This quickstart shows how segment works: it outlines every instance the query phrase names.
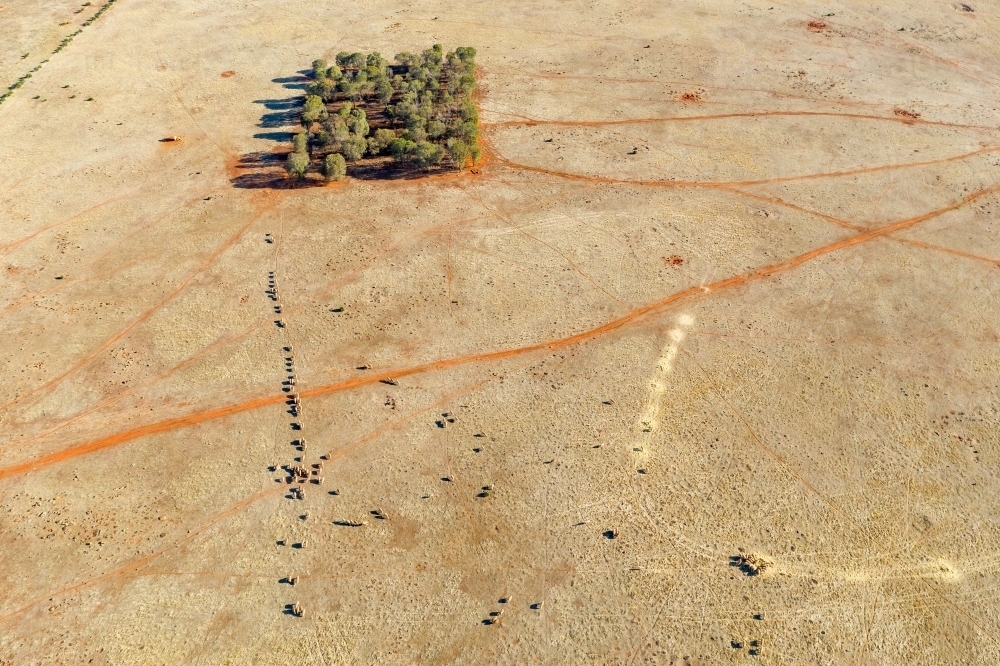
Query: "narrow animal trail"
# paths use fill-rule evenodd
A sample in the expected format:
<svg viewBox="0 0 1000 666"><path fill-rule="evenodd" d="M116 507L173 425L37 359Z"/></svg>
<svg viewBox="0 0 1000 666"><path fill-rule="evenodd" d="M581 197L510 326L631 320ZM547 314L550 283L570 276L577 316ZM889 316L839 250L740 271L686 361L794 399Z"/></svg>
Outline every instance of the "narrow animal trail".
<svg viewBox="0 0 1000 666"><path fill-rule="evenodd" d="M264 323L260 322L251 325L240 332L236 334L218 339L182 361L134 388L125 391L74 415L62 422L38 434L33 440L38 441L43 440L75 422L89 415L111 406L126 398L167 379L179 371L191 365L215 352L243 339L255 331L261 329Z"/></svg>
<svg viewBox="0 0 1000 666"><path fill-rule="evenodd" d="M283 497L293 501L305 501L305 483L310 482L316 485L322 485L322 462L309 465L308 459L308 446L303 415L303 405L295 387L298 381L292 337L281 300L277 282L281 249L281 234L275 249L274 270L268 272L268 284L267 295L272 304L273 315L278 317L274 322L281 334L283 340L282 353L285 377L280 388L285 395L288 416L291 420L283 425L291 430L288 438L293 438L289 443L298 453L291 462L268 469L277 473L280 470L285 474L284 482L290 491ZM303 613L302 607L297 600L285 606L293 615L301 617ZM285 582L294 586L298 578L297 574L285 578ZM265 243L275 244L275 238L268 232L265 236ZM306 540L304 539L299 543L300 548L304 547Z"/></svg>
<svg viewBox="0 0 1000 666"><path fill-rule="evenodd" d="M860 233L782 261L703 286L693 286L633 310L625 315L602 325L567 337L515 348L455 357L413 366L394 369L299 391L300 398L328 395L390 379L443 370L464 365L496 361L538 351L550 351L585 342L622 328L648 315L681 301L703 297L708 294L758 281L799 267L819 257L885 237L960 208L978 199L1000 190L1000 186L995 185L972 193L943 207L881 227ZM0 479L25 473L142 437L221 418L286 401L286 394L277 394L199 412L138 427L77 445L1 469Z"/></svg>
<svg viewBox="0 0 1000 666"><path fill-rule="evenodd" d="M735 86L715 85L701 81L653 78L617 77L613 79L616 84L654 84L658 86L673 86L689 89L765 95L779 99L788 99L806 102L813 104L822 103L834 107L887 109L896 105L886 102L867 102L855 99L843 99L831 100L818 98L813 96L766 88ZM602 82L607 81L609 77L589 75L553 74L510 67L509 70L521 73L532 79L545 79L557 81L593 81ZM922 108L939 108L952 109L953 105L944 104L936 105L923 103ZM987 98L976 96L970 96L977 101L992 101ZM967 94L948 92L944 93L969 98Z"/></svg>
<svg viewBox="0 0 1000 666"><path fill-rule="evenodd" d="M43 233L59 226L67 223L103 207L127 198L143 187L144 183L123 193L120 193L86 208L70 216L49 224L38 229L23 237L0 245L0 256L6 256L13 250L29 242Z"/></svg>
<svg viewBox="0 0 1000 666"><path fill-rule="evenodd" d="M62 280L51 288L25 295L14 300L6 307L0 313L6 315L28 304L37 299L52 295L70 287L102 278L106 278L123 272L136 265L141 264L156 257L160 253L150 253L135 258L103 271L93 273L77 279Z"/></svg>
<svg viewBox="0 0 1000 666"><path fill-rule="evenodd" d="M193 529L174 543L128 562L116 568L66 587L39 596L0 617L0 622L7 620L27 611L48 599L67 594L90 586L104 580L130 572L134 573L166 553L180 548L229 516L257 501L276 494L281 488L271 487L238 501L212 516L208 521Z"/></svg>
<svg viewBox="0 0 1000 666"><path fill-rule="evenodd" d="M237 334L213 343L190 358L167 370L139 386L110 398L77 414L39 434L36 439L41 439L51 435L81 418L112 405L123 399L155 384L210 353L223 349L271 323L271 317L267 317ZM437 223L427 227L414 230L386 243L375 255L367 259L362 265L343 274L335 280L317 291L316 296L321 299L327 299L333 291L389 256L407 242L417 238L426 236L488 217L490 213L467 217L453 222ZM285 315L293 315L301 311L301 306L284 307ZM537 209L537 204L516 209L511 213L518 213ZM94 275L80 280L98 277ZM560 200L570 195L562 195ZM123 269L120 265L115 271ZM196 200L202 200L201 195Z"/></svg>
<svg viewBox="0 0 1000 666"><path fill-rule="evenodd" d="M966 129L984 130L997 132L1000 127L929 120L923 118L897 115L883 115L830 111L761 110L757 111L679 116L664 116L637 118L587 121L569 120L531 119L503 121L481 124L488 127L547 126L582 127L597 127L665 123L698 122L733 119L779 117L812 117L878 121L908 125L919 125Z"/></svg>
<svg viewBox="0 0 1000 666"><path fill-rule="evenodd" d="M13 618L49 599L80 590L105 580L129 576L142 575L142 570L167 553L178 550L225 519L258 502L274 496L285 490L286 485L282 484L267 488L243 498L215 513L206 521L194 527L184 536L165 547L153 551L123 564L111 570L92 576L73 584L38 596L15 609L0 616L0 622ZM328 451L325 460L331 462L340 459L404 425L411 420L475 390L495 379L491 377L467 385L442 397L430 405L410 412L381 426L364 436L340 448ZM267 579L274 579L269 573Z"/></svg>
<svg viewBox="0 0 1000 666"><path fill-rule="evenodd" d="M54 387L79 370L87 365L179 295L193 279L210 267L220 255L235 244L248 228L277 202L278 195L273 195L268 203L249 219L231 236L210 255L173 290L158 302L97 348L62 373L0 406L0 410L4 410L30 397Z"/></svg>
<svg viewBox="0 0 1000 666"><path fill-rule="evenodd" d="M867 230L867 226L850 222L815 210L804 207L774 196L759 195L732 187L731 191L741 196L776 205L827 221L842 227L858 231ZM1000 260L936 244L889 235L889 239L898 243L949 254L991 264L1000 267Z"/></svg>
<svg viewBox="0 0 1000 666"><path fill-rule="evenodd" d="M564 179L590 183L677 188L732 189L736 187L775 184L843 177L935 165L961 161L980 155L1000 152L1000 146L989 146L984 148L945 157L919 161L888 164L825 172L821 172L772 178L729 181L708 181L657 179L626 179L603 176L591 176L519 163L504 157L491 149L491 154L496 163L512 169L547 175Z"/></svg>
<svg viewBox="0 0 1000 666"><path fill-rule="evenodd" d="M39 228L23 237L0 244L0 256L5 256L14 250L33 240L48 231L78 219L90 213L117 202L128 199L140 192L154 179L150 176L128 189L87 207L69 216ZM126 236L123 240L128 239L151 225L160 221L166 216L175 211L176 207L170 206L166 212L156 217L150 222L140 227ZM204 195L200 195L179 207L187 206L191 202L202 199ZM106 255L106 253L93 260L97 262Z"/></svg>
<svg viewBox="0 0 1000 666"><path fill-rule="evenodd" d="M985 256L967 252L948 247L916 240L903 238L892 238L892 240L908 245L945 253L961 257L991 264L1000 268L1000 259Z"/></svg>
<svg viewBox="0 0 1000 666"><path fill-rule="evenodd" d="M15 300L1 312L6 313L13 311L37 298L55 293L74 285L122 272L132 266L162 254L158 251L153 253L143 255L99 272L93 272L77 279L65 280L54 287L31 294L27 294ZM124 243L166 219L170 216L196 202L201 201L214 190L209 190L189 199L178 206L173 206L164 212L151 219L115 242L105 251L88 263L90 267L96 266L117 248L121 247ZM80 215L78 214L49 227L57 226L71 220ZM115 200L122 198L118 196Z"/></svg>

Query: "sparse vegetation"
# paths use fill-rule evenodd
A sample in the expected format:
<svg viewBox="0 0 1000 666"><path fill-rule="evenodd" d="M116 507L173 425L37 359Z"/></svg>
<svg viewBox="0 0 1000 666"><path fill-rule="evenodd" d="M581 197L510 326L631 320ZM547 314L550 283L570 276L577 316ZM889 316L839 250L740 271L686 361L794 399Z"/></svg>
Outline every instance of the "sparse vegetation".
<svg viewBox="0 0 1000 666"><path fill-rule="evenodd" d="M289 154L286 163L285 168L290 177L301 179L305 177L309 167L310 162L308 153L296 151Z"/></svg>
<svg viewBox="0 0 1000 666"><path fill-rule="evenodd" d="M320 58L312 63L310 83L300 117L303 131L295 135L293 149L285 168L292 177L303 178L314 163L328 180L338 180L346 174L347 164L352 163L379 168L389 167L412 168L426 172L442 168L462 169L480 159L478 111L471 96L475 87L475 48L462 46L447 54L439 43L419 54L405 52L397 54L392 64L377 52L367 54L340 52L332 64Z"/></svg>
<svg viewBox="0 0 1000 666"><path fill-rule="evenodd" d="M81 33L85 27L89 26L111 7L116 0L107 0L91 18L81 24L81 27L64 38L52 52L52 55L58 54L72 42L73 38ZM40 69L45 64L49 61L48 57L38 63L36 66L20 77L3 92L0 96L0 105L8 98ZM82 6L78 13L86 7L91 6L90 1ZM27 58L30 54L26 53L21 56L22 60ZM91 98L86 101L92 101Z"/></svg>
<svg viewBox="0 0 1000 666"><path fill-rule="evenodd" d="M346 161L342 155L336 153L332 153L326 156L324 163L324 174L328 181L339 181L346 173Z"/></svg>

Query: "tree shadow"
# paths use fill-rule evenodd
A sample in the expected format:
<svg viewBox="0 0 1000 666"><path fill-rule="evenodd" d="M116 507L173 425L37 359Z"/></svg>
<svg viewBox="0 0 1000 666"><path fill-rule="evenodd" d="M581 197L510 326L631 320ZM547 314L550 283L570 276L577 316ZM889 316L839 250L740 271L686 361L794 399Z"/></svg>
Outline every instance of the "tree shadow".
<svg viewBox="0 0 1000 666"><path fill-rule="evenodd" d="M424 178L434 175L450 172L452 170L438 166L427 168L398 163L389 157L377 157L357 161L349 164L347 170L347 175L355 179L362 180L410 180Z"/></svg>
<svg viewBox="0 0 1000 666"><path fill-rule="evenodd" d="M253 138L268 140L283 144L290 144L294 136L294 133L289 131L278 131L276 132L267 132L257 133L253 135Z"/></svg>
<svg viewBox="0 0 1000 666"><path fill-rule="evenodd" d="M289 125L298 123L300 112L298 108L272 112L263 114L258 126L262 128L269 129L284 127Z"/></svg>
<svg viewBox="0 0 1000 666"><path fill-rule="evenodd" d="M274 189L279 190L298 189L324 186L325 182L317 178L308 178L300 180L289 178L285 172L283 166L287 157L287 152L270 152L258 151L242 155L234 167L239 172L230 181L234 187L241 189ZM290 391L290 387L285 388Z"/></svg>
<svg viewBox="0 0 1000 666"><path fill-rule="evenodd" d="M310 74L310 70L302 70L296 75L283 77L279 77L272 79L272 82L280 84L287 89L292 89L303 90L307 88L311 79L307 74Z"/></svg>
<svg viewBox="0 0 1000 666"><path fill-rule="evenodd" d="M297 108L301 106L304 98L301 95L289 98L281 99L270 99L254 100L254 103L263 105L266 109L273 110L286 110L292 108Z"/></svg>

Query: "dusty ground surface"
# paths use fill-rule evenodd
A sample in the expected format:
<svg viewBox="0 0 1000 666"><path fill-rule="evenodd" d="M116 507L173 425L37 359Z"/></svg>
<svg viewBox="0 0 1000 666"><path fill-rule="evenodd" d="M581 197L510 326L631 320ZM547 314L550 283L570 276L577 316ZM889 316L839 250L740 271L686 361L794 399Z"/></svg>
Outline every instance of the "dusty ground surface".
<svg viewBox="0 0 1000 666"><path fill-rule="evenodd" d="M977 2L966 11L944 2L452 3L120 0L0 106L2 326L0 365L0 664L415 664L559 663L994 664L1000 661L998 493L1000 489L1000 246L1000 25L996 8ZM488 157L478 172L433 179L303 188L249 187L238 164L247 155L281 149L303 66L342 50L412 51L437 42L478 47ZM76 5L7 2L0 19L5 35L0 72L7 83L36 63L19 55L52 49ZM323 481L292 500L279 465L321 464ZM760 576L733 565L742 548L772 563Z"/></svg>

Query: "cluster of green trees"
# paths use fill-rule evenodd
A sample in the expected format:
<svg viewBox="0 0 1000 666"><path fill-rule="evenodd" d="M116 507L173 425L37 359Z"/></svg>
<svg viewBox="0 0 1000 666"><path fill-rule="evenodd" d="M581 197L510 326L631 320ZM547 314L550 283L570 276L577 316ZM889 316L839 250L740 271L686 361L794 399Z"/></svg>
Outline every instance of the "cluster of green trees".
<svg viewBox="0 0 1000 666"><path fill-rule="evenodd" d="M313 156L321 157L323 174L329 179L338 180L345 175L347 162L388 155L397 163L427 169L443 163L446 157L454 168L461 169L480 158L478 113L471 96L475 86L475 48L462 46L446 54L439 43L419 54L400 52L391 64L378 53L339 53L332 65L323 60L313 61L312 75L301 117L303 130L295 136L293 152L289 155L285 170L294 177L302 178L308 173Z"/></svg>

